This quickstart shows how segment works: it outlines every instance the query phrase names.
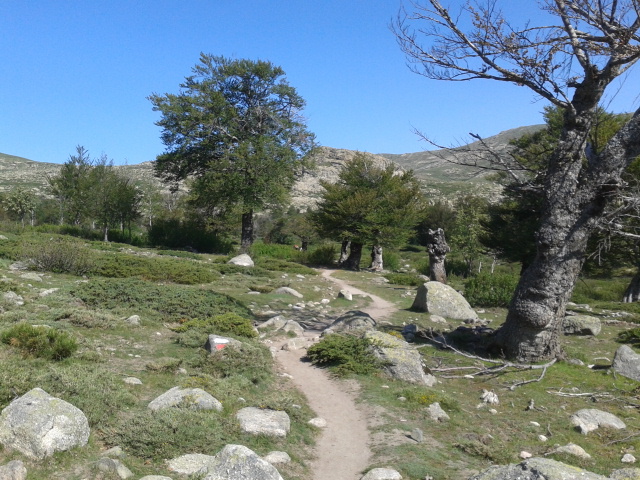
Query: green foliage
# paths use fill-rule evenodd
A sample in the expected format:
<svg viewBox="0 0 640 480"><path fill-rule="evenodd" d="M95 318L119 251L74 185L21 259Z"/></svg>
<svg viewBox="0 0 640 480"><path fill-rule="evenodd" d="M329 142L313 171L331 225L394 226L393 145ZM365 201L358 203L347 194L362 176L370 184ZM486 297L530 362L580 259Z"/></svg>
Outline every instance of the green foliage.
<svg viewBox="0 0 640 480"><path fill-rule="evenodd" d="M334 266L337 259L338 250L334 244L324 244L312 249L312 250L307 253L306 258L306 263L310 265L323 266Z"/></svg>
<svg viewBox="0 0 640 480"><path fill-rule="evenodd" d="M210 354L204 350L200 357L191 364L191 368L196 368L202 373L217 378L240 378L249 385L266 385L273 381L274 376L272 355L267 347L255 341L243 340L241 347L229 346Z"/></svg>
<svg viewBox="0 0 640 480"><path fill-rule="evenodd" d="M306 266L300 264L272 258L261 257L255 260L255 265L266 270L276 271L286 273L308 275L316 275L319 273Z"/></svg>
<svg viewBox="0 0 640 480"><path fill-rule="evenodd" d="M323 237L335 240L348 239L355 243L379 245L386 247L398 246L406 242L418 220L422 207L422 196L419 183L412 171L400 172L391 164L382 167L376 166L372 159L363 154L358 154L345 163L335 184L320 182L325 190L316 210L310 213L310 219Z"/></svg>
<svg viewBox="0 0 640 480"><path fill-rule="evenodd" d="M228 254L232 251L233 247L232 243L209 230L200 222L191 221L172 218L163 219L159 218L154 221L153 225L149 228L147 233L148 241L151 246L176 249L183 248L192 248L199 252L208 253Z"/></svg>
<svg viewBox="0 0 640 480"><path fill-rule="evenodd" d="M173 328L173 330L179 333L186 332L192 330L196 330L208 335L213 333L220 334L230 334L241 337L252 338L258 337L253 327L251 320L234 313L227 313L203 319L192 319L182 323L180 326Z"/></svg>
<svg viewBox="0 0 640 480"><path fill-rule="evenodd" d="M617 342L630 344L636 347L640 346L640 328L634 328L632 329L623 331L618 334L617 338Z"/></svg>
<svg viewBox="0 0 640 480"><path fill-rule="evenodd" d="M301 252L295 249L292 245L288 245L273 243L265 243L261 241L255 241L252 245L249 251L249 254L252 258L257 259L261 257L267 257L290 261L293 262L299 260Z"/></svg>
<svg viewBox="0 0 640 480"><path fill-rule="evenodd" d="M605 279L585 278L580 278L577 282L574 288L571 299L574 303L585 304L591 304L595 302L620 302L628 285L629 278L609 278Z"/></svg>
<svg viewBox="0 0 640 480"><path fill-rule="evenodd" d="M212 282L219 278L219 274L211 269L193 261L168 258L146 257L120 253L112 254L106 253L96 258L95 265L91 271L92 274L112 278L124 278L137 277L151 281L167 281L189 285L208 283Z"/></svg>
<svg viewBox="0 0 640 480"><path fill-rule="evenodd" d="M209 217L232 207L244 215L252 216L253 212L285 199L295 179L295 175L305 163L303 157L313 146L313 135L308 132L300 114L305 102L285 80L283 69L265 61L233 60L218 56L201 54L199 63L192 70L193 74L185 79L179 94L153 95L149 97L154 109L160 112L162 117L156 124L162 128L162 139L167 152L159 156L155 165L156 173L168 182L176 182L192 176L191 193L193 202Z"/></svg>
<svg viewBox="0 0 640 480"><path fill-rule="evenodd" d="M520 277L509 274L494 273L494 274L482 273L469 279L465 285L465 297L472 307L508 307Z"/></svg>
<svg viewBox="0 0 640 480"><path fill-rule="evenodd" d="M383 264L385 270L396 271L400 268L400 258L397 253L392 251L384 250L383 253Z"/></svg>
<svg viewBox="0 0 640 480"><path fill-rule="evenodd" d="M0 333L0 341L19 350L26 356L42 358L49 360L59 361L69 357L77 350L78 345L75 339L66 332L43 326L34 326L24 323L19 323Z"/></svg>
<svg viewBox="0 0 640 480"><path fill-rule="evenodd" d="M37 205L35 192L27 190L23 187L19 186L15 186L8 192L2 196L2 206L20 222L24 228L25 223L25 219L29 214L33 220L35 215L36 203Z"/></svg>
<svg viewBox="0 0 640 480"><path fill-rule="evenodd" d="M456 412L460 411L460 406L457 401L442 393L425 387L415 386L408 386L398 391L397 396L405 398L404 406L410 410L415 411L419 411L432 404L438 402L444 410L451 412Z"/></svg>
<svg viewBox="0 0 640 480"><path fill-rule="evenodd" d="M446 232L448 236L448 240L452 251L462 257L466 265L466 275L470 274L474 264L484 252L484 247L481 242L482 235L484 234L483 222L486 218L486 212L488 204L487 200L483 198L471 195L466 195L458 199L455 203L455 219L453 227L450 232Z"/></svg>
<svg viewBox="0 0 640 480"><path fill-rule="evenodd" d="M228 296L195 287L176 285L158 285L148 282L131 278L116 279L100 278L77 286L71 293L90 307L127 312L133 309L139 312L147 312L152 316L164 321L178 321L182 319L204 318L230 312L236 313L242 316L251 316L250 311L238 301Z"/></svg>
<svg viewBox="0 0 640 480"><path fill-rule="evenodd" d="M331 334L324 337L317 343L308 348L307 355L311 362L317 365L330 367L333 372L341 376L347 375L352 373L365 375L373 372L379 368L379 362L370 350L370 342L366 339L348 335Z"/></svg>
<svg viewBox="0 0 640 480"><path fill-rule="evenodd" d="M424 284L426 281L415 274L405 273L390 273L383 276L388 280L390 284L393 284L409 286L418 286Z"/></svg>
<svg viewBox="0 0 640 480"><path fill-rule="evenodd" d="M46 242L39 238L38 241L28 241L22 244L22 251L21 258L29 264L31 268L40 271L59 273L66 273L81 276L91 271L95 264L95 259L91 252L82 242L66 237L57 237L55 238L48 238Z"/></svg>

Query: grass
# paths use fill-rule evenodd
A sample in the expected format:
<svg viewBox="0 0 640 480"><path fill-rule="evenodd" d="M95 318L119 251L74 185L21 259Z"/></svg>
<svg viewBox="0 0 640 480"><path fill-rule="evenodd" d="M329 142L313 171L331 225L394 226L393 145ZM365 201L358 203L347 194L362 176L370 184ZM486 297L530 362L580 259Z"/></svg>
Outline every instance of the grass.
<svg viewBox="0 0 640 480"><path fill-rule="evenodd" d="M128 454L124 462L137 475L167 475L164 459L190 452L215 454L227 443L241 443L263 455L274 449L288 451L294 462L278 469L286 480L302 480L311 477L307 466L317 431L306 422L316 415L290 381L277 375L268 349L248 332L256 311L292 312L288 304L305 303L304 318L327 321L342 311L363 308L369 300L356 296L353 302L335 298L338 290L296 260L298 252L276 247L258 252L254 269L227 265L228 257L184 252L145 250L119 244L79 242L92 264L86 279L71 268L59 268L56 262L42 269L42 283L27 280L8 268L31 245L33 253L53 238L63 243L65 238L38 232L23 236L14 232L0 247L0 292L14 291L24 298L23 307L1 300L0 332L10 332L21 325L45 325L36 329L71 336L78 347L68 358L39 357L20 350L16 342L0 343L0 408L36 386L77 406L87 414L92 432L88 447L56 454L45 462L26 461L30 480L100 478L93 466L105 448L119 444ZM600 370L560 362L549 369L543 379L509 390L513 383L537 379L540 371L503 371L490 375L465 377L479 362L424 344L417 344L427 366L441 381L432 388L393 381L373 369L366 375L348 372L359 383L362 407L376 423L372 428L372 467L392 466L409 480L423 479L428 475L438 479L466 478L494 463L518 463L520 450L560 460L607 476L620 465L621 453L640 449L640 438L632 435L640 429L634 405L640 404L638 383ZM408 322L424 328L434 325L427 314L411 312L417 275L426 254L422 249L397 252L399 271L389 274L336 271L333 276L394 303L399 309L382 328L397 332ZM622 339L636 345L640 336L629 323L606 324L598 337L562 337L567 359L578 359L587 364L609 365ZM629 278L583 280L576 287L573 302L591 305L591 314L607 319L611 311L631 312L624 321L640 319L640 305L617 302ZM238 430L234 414L246 405L287 411L292 421L292 431L285 440L248 436ZM150 401L173 386L202 388L223 402L223 412L199 412L177 409L152 415L146 407ZM573 430L568 417L580 408L599 408L615 414L629 424L626 431L601 430L585 436ZM211 357L202 348L203 338L210 332L232 335L244 342L242 349L225 349ZM594 456L590 461L550 454L554 444L566 445L573 441ZM438 402L451 418L447 423L432 423L424 411L432 402ZM488 407L477 408L483 389L492 390L501 398L494 415ZM504 320L505 308L488 308L480 317L493 319L492 327ZM305 295L302 300L272 292L279 286L290 286ZM426 441L420 445L409 437L416 427L425 432ZM0 465L21 456L6 450L0 450ZM135 313L141 317L141 325L132 327L124 320ZM132 386L122 383L127 375L139 378L143 385ZM466 280L452 275L449 283L461 290ZM323 298L330 298L328 306L312 306ZM387 284L377 281L382 275L394 281ZM55 292L43 297L40 292L56 288ZM545 443L537 439L542 433L550 438ZM458 327L454 322L439 329ZM526 410L532 399L536 408ZM341 349L332 345L329 354ZM500 272L512 273L506 265Z"/></svg>

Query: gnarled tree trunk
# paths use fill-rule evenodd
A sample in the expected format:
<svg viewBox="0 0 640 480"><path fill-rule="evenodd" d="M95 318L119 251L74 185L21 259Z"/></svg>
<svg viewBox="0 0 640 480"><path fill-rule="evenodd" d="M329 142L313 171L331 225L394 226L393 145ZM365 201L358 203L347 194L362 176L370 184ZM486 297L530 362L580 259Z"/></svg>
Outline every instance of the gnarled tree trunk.
<svg viewBox="0 0 640 480"><path fill-rule="evenodd" d="M340 256L338 261L338 265L342 266L349 256L349 252L351 243L350 240L343 240L341 246Z"/></svg>
<svg viewBox="0 0 640 480"><path fill-rule="evenodd" d="M592 91L577 89L574 105L582 108L575 113L567 112L566 127L550 163L545 182L545 206L539 231L536 238L537 252L536 256L521 278L510 306L506 322L496 334L496 341L508 357L528 362L556 357L560 352L559 339L566 308L584 261L588 240L618 184L625 168L640 152L640 110L609 142L600 154L583 162L587 136L591 128L598 99L598 82L593 82Z"/></svg>
<svg viewBox="0 0 640 480"><path fill-rule="evenodd" d="M349 255L347 259L342 263L342 267L346 269L358 271L360 268L360 262L362 254L363 244L355 242L351 242L350 247Z"/></svg>
<svg viewBox="0 0 640 480"><path fill-rule="evenodd" d="M631 303L635 302L640 301L640 265L639 270L632 279L624 294L622 301L625 303Z"/></svg>
<svg viewBox="0 0 640 480"><path fill-rule="evenodd" d="M241 238L240 253L248 253L249 250L254 240L253 210L246 211L242 215Z"/></svg>
<svg viewBox="0 0 640 480"><path fill-rule="evenodd" d="M373 245L371 252L371 262L370 269L374 271L379 271L383 270L383 247L379 245Z"/></svg>
<svg viewBox="0 0 640 480"><path fill-rule="evenodd" d="M429 277L431 281L436 281L445 284L447 283L447 279L445 267L445 261L447 253L451 250L446 242L444 230L441 227L436 230L428 229L428 243L427 248L429 255Z"/></svg>

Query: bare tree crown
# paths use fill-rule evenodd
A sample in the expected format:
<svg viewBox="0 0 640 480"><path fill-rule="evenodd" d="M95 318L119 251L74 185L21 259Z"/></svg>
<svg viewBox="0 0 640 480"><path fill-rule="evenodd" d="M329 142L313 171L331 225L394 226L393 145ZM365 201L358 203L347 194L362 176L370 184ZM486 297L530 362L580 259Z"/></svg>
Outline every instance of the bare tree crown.
<svg viewBox="0 0 640 480"><path fill-rule="evenodd" d="M401 11L392 27L399 44L415 72L432 79L455 81L487 79L507 82L527 87L543 98L560 107L571 109L573 90L584 85L600 85L603 89L616 77L622 74L640 58L640 0L545 0L539 2L540 9L550 14L544 17L550 24L534 25L530 23L518 26L504 16L497 0L468 1L455 16L437 0L425 2L412 1L412 13ZM462 17L471 22L470 27L463 30L460 26Z"/></svg>

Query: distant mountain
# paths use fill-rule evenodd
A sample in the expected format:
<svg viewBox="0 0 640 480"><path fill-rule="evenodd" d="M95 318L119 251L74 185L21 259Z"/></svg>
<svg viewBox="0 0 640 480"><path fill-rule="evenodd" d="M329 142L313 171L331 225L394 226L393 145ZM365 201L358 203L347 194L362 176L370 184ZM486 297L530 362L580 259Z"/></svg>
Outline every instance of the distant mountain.
<svg viewBox="0 0 640 480"><path fill-rule="evenodd" d="M465 146L449 149L401 154L365 154L381 165L389 161L406 170L413 169L417 177L424 182L426 193L431 196L445 197L461 192L490 196L499 191L500 187L486 177L493 172L459 164L474 161L487 163L480 142L476 141ZM326 147L320 147L314 158L316 169L305 173L296 183L292 192L292 204L304 210L315 204L322 190L319 184L319 180L335 181L342 165L356 154L356 151ZM60 170L60 164L39 162L20 157L0 153L0 191L5 191L17 185L33 189L40 195L47 195L47 178ZM508 130L483 140L493 151L502 152L508 149L510 141L523 135L541 129L544 125L535 125ZM135 179L160 183L153 175L153 162L144 162L139 164L116 167Z"/></svg>

